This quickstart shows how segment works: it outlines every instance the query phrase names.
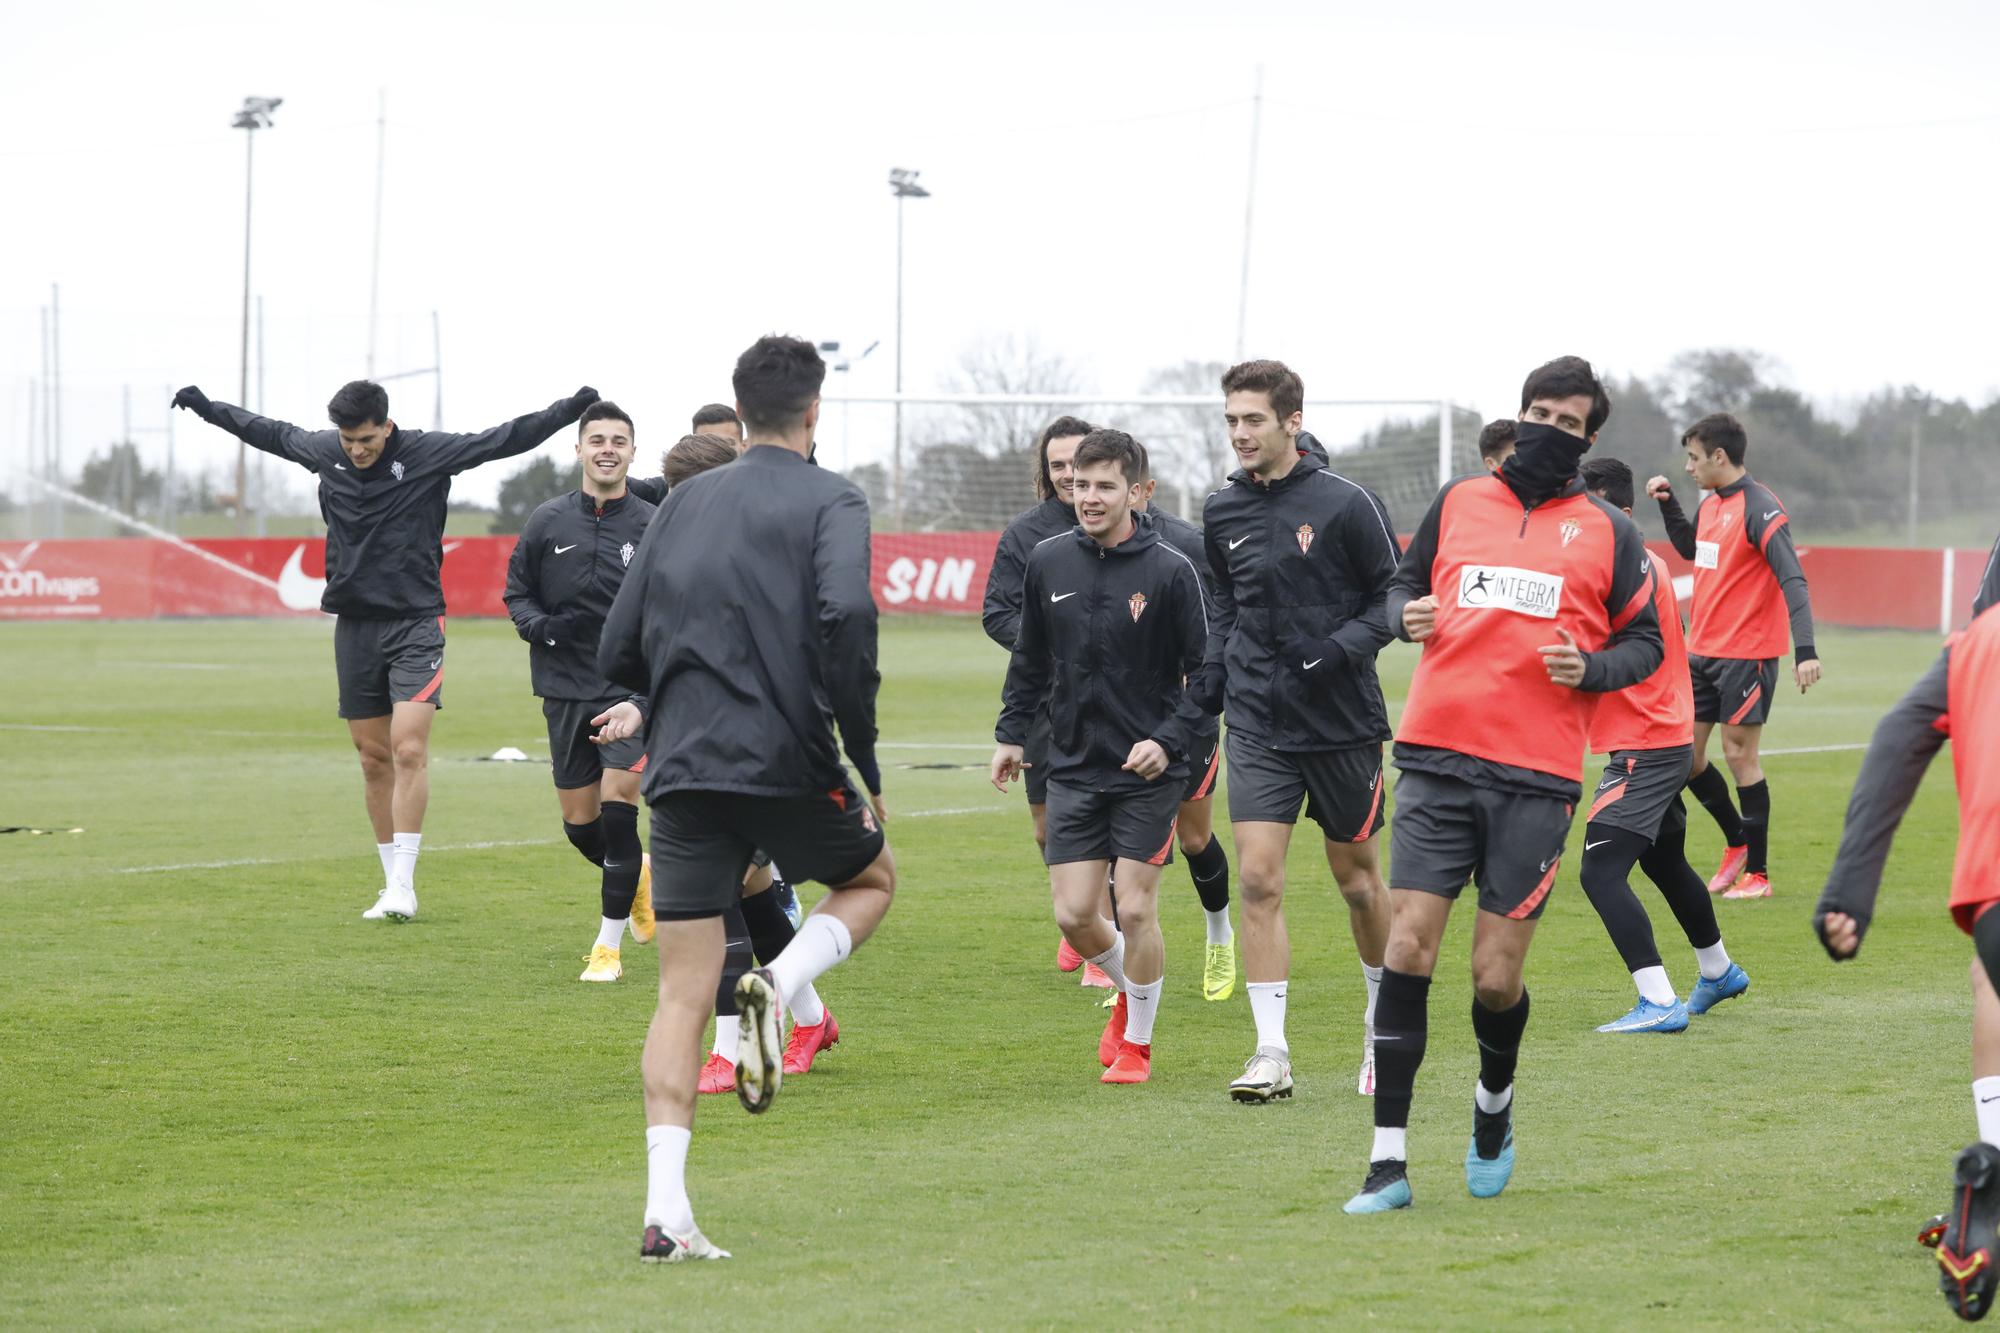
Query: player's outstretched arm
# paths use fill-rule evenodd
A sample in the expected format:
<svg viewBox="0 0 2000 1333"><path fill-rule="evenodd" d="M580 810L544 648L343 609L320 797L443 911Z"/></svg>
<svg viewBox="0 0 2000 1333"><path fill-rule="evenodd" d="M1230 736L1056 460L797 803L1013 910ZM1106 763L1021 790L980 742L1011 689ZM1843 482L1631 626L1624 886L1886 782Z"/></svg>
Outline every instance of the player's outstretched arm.
<svg viewBox="0 0 2000 1333"><path fill-rule="evenodd" d="M1647 491L1658 503L1669 540L1679 554L1685 559L1692 560L1696 554L1696 528L1684 512L1672 491L1670 481L1664 476L1656 476L1648 480Z"/></svg>
<svg viewBox="0 0 2000 1333"><path fill-rule="evenodd" d="M1608 692L1629 687L1650 677L1664 661L1664 641L1655 605L1654 577L1665 577L1665 570L1655 570L1637 527L1622 514L1613 514L1614 526L1613 578L1605 602L1611 631L1602 649L1583 655L1583 670L1575 687L1588 692Z"/></svg>
<svg viewBox="0 0 2000 1333"><path fill-rule="evenodd" d="M1815 929L1837 962L1857 951L1869 925L1891 843L1931 761L1947 738L1949 647L1917 683L1877 724L1848 802L1840 845L1814 913ZM1838 937L1830 936L1829 918L1843 916L1852 926L1852 946L1842 953L1835 950ZM1838 921L1831 927L1844 936Z"/></svg>
<svg viewBox="0 0 2000 1333"><path fill-rule="evenodd" d="M1383 612L1387 625L1395 636L1409 642L1422 642L1434 634L1437 605L1432 586L1433 569L1437 554L1442 509L1451 488L1441 489L1422 519L1408 548L1401 555L1386 591Z"/></svg>
<svg viewBox="0 0 2000 1333"><path fill-rule="evenodd" d="M210 400L197 386L186 386L176 393L172 405L192 412L205 421L232 434L251 447L317 471L329 460L321 457L311 446L314 433L290 423L256 414L234 405Z"/></svg>
<svg viewBox="0 0 2000 1333"><path fill-rule="evenodd" d="M426 434L425 449L436 451L440 465L448 472L461 472L489 461L515 456L532 450L560 430L576 422L587 408L601 397L595 389L585 386L569 397L558 400L545 408L475 434Z"/></svg>
<svg viewBox="0 0 2000 1333"><path fill-rule="evenodd" d="M883 781L876 755L876 701L880 683L878 664L878 614L869 582L870 558L869 512L866 499L857 488L846 487L821 512L814 550L815 581L818 593L820 643L830 699L844 749L871 796L880 796Z"/></svg>

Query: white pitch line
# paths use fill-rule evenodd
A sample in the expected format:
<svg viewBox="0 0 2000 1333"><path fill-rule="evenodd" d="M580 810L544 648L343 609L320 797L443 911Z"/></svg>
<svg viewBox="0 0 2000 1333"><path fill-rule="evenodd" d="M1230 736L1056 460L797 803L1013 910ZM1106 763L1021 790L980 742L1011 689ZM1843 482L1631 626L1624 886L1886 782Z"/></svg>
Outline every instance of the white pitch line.
<svg viewBox="0 0 2000 1333"><path fill-rule="evenodd" d="M282 858L245 858L113 868L112 873L125 874L157 873L187 870L229 868L247 866L285 864L307 860L336 859L329 855ZM494 840L476 841L460 844L445 844L426 849L432 851L480 850L498 848L555 845L559 839L531 839L527 840Z"/></svg>
<svg viewBox="0 0 2000 1333"><path fill-rule="evenodd" d="M1759 751L1763 755L1794 755L1839 752L1866 750L1868 742L1858 742L1828 745L1769 749Z"/></svg>
<svg viewBox="0 0 2000 1333"><path fill-rule="evenodd" d="M196 662L182 662L139 660L100 660L97 665L103 666L174 670L207 671L223 671L237 669L236 664Z"/></svg>
<svg viewBox="0 0 2000 1333"><path fill-rule="evenodd" d="M947 808L897 812L891 811L891 823L898 818L908 818L963 815L1005 811L1010 807L995 805L986 806Z"/></svg>

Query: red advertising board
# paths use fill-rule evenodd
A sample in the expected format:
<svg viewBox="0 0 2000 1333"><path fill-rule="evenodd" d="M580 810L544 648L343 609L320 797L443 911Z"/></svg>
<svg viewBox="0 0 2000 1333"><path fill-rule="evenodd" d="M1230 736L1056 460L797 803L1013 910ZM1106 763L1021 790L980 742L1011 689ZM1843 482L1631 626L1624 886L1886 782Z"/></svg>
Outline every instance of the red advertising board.
<svg viewBox="0 0 2000 1333"><path fill-rule="evenodd" d="M301 616L316 614L323 583L323 540L286 538L175 542L135 539L0 543L0 619L118 619L207 616ZM1984 550L1806 547L1800 550L1818 624L1938 631L1943 623L1964 624L1987 557ZM966 613L980 610L998 532L878 534L873 539L870 579L880 610L891 613ZM442 571L449 616L505 616L501 599L513 537L474 537L446 540ZM1662 543L1651 547L1680 581L1683 605L1688 604L1690 565Z"/></svg>

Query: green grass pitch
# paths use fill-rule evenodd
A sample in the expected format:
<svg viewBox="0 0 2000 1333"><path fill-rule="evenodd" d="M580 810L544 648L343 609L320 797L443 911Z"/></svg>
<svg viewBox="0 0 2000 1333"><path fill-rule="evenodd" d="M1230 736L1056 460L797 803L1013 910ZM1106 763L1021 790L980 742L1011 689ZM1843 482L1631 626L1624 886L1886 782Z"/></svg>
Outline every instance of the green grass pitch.
<svg viewBox="0 0 2000 1333"><path fill-rule="evenodd" d="M1047 889L1019 796L1003 800L982 777L1004 658L967 620L887 620L881 712L899 900L876 940L822 982L844 1042L754 1121L729 1098L702 1099L689 1171L696 1214L733 1263L656 1269L636 1261L645 1181L637 1061L658 961L628 941L622 985L577 984L596 919L595 876L563 841L545 768L474 762L502 745L545 746L522 646L502 622L453 623L415 924L363 923L379 879L352 753L333 708L330 623L10 624L0 639L0 824L84 827L81 835L0 836L0 1327L623 1326L674 1324L1057 1326L1914 1327L1948 1320L1914 1229L1945 1204L1952 1155L1975 1135L1968 1100L1968 946L1944 913L1956 817L1947 763L1938 764L1905 826L1863 959L1836 970L1811 940L1808 913L1834 849L1856 751L1773 756L1775 900L1717 905L1753 988L1677 1037L1607 1037L1590 1031L1631 1004L1630 983L1575 882L1576 837L1529 964L1534 1005L1517 1092L1518 1170L1504 1197L1470 1200L1460 1167L1470 1120L1469 905L1461 907L1441 957L1411 1139L1414 1210L1366 1219L1338 1211L1365 1171L1370 1104L1353 1093L1363 990L1339 902L1311 837L1297 840L1289 871L1296 1099L1264 1108L1232 1105L1222 1091L1253 1046L1247 1002L1199 999L1199 906L1180 864L1163 881L1169 969L1150 1086L1099 1086L1094 996L1055 971ZM1766 745L1788 749L1856 743L1937 651L1928 636L1831 633L1821 687L1780 699ZM1673 979L1685 991L1694 968L1669 914L1641 879ZM1415 652L1397 645L1382 658L1386 688L1400 701ZM1691 806L1697 868L1711 870L1720 838Z"/></svg>

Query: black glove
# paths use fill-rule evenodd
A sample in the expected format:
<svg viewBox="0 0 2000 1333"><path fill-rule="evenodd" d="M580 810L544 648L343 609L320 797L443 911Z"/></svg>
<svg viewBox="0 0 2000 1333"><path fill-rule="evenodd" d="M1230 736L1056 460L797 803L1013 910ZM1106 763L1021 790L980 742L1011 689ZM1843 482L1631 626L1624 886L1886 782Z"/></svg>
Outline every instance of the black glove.
<svg viewBox="0 0 2000 1333"><path fill-rule="evenodd" d="M1204 663L1187 681L1186 692L1202 711L1211 716L1218 716L1223 712L1226 680L1226 673L1223 664L1219 661Z"/></svg>
<svg viewBox="0 0 2000 1333"><path fill-rule="evenodd" d="M172 406L202 414L210 407L210 400L198 387L190 385L182 388L174 396Z"/></svg>
<svg viewBox="0 0 2000 1333"><path fill-rule="evenodd" d="M582 386L572 396L572 402L580 408L585 408L599 401L602 397L594 388L587 386Z"/></svg>
<svg viewBox="0 0 2000 1333"><path fill-rule="evenodd" d="M1308 689L1315 692L1330 686L1331 682L1346 666L1346 654L1338 644L1329 639L1312 637L1292 630L1283 637L1280 651L1287 670L1302 680Z"/></svg>
<svg viewBox="0 0 2000 1333"><path fill-rule="evenodd" d="M576 640L576 625L573 612L565 610L560 612L544 616L536 625L533 637L547 646L563 646Z"/></svg>

